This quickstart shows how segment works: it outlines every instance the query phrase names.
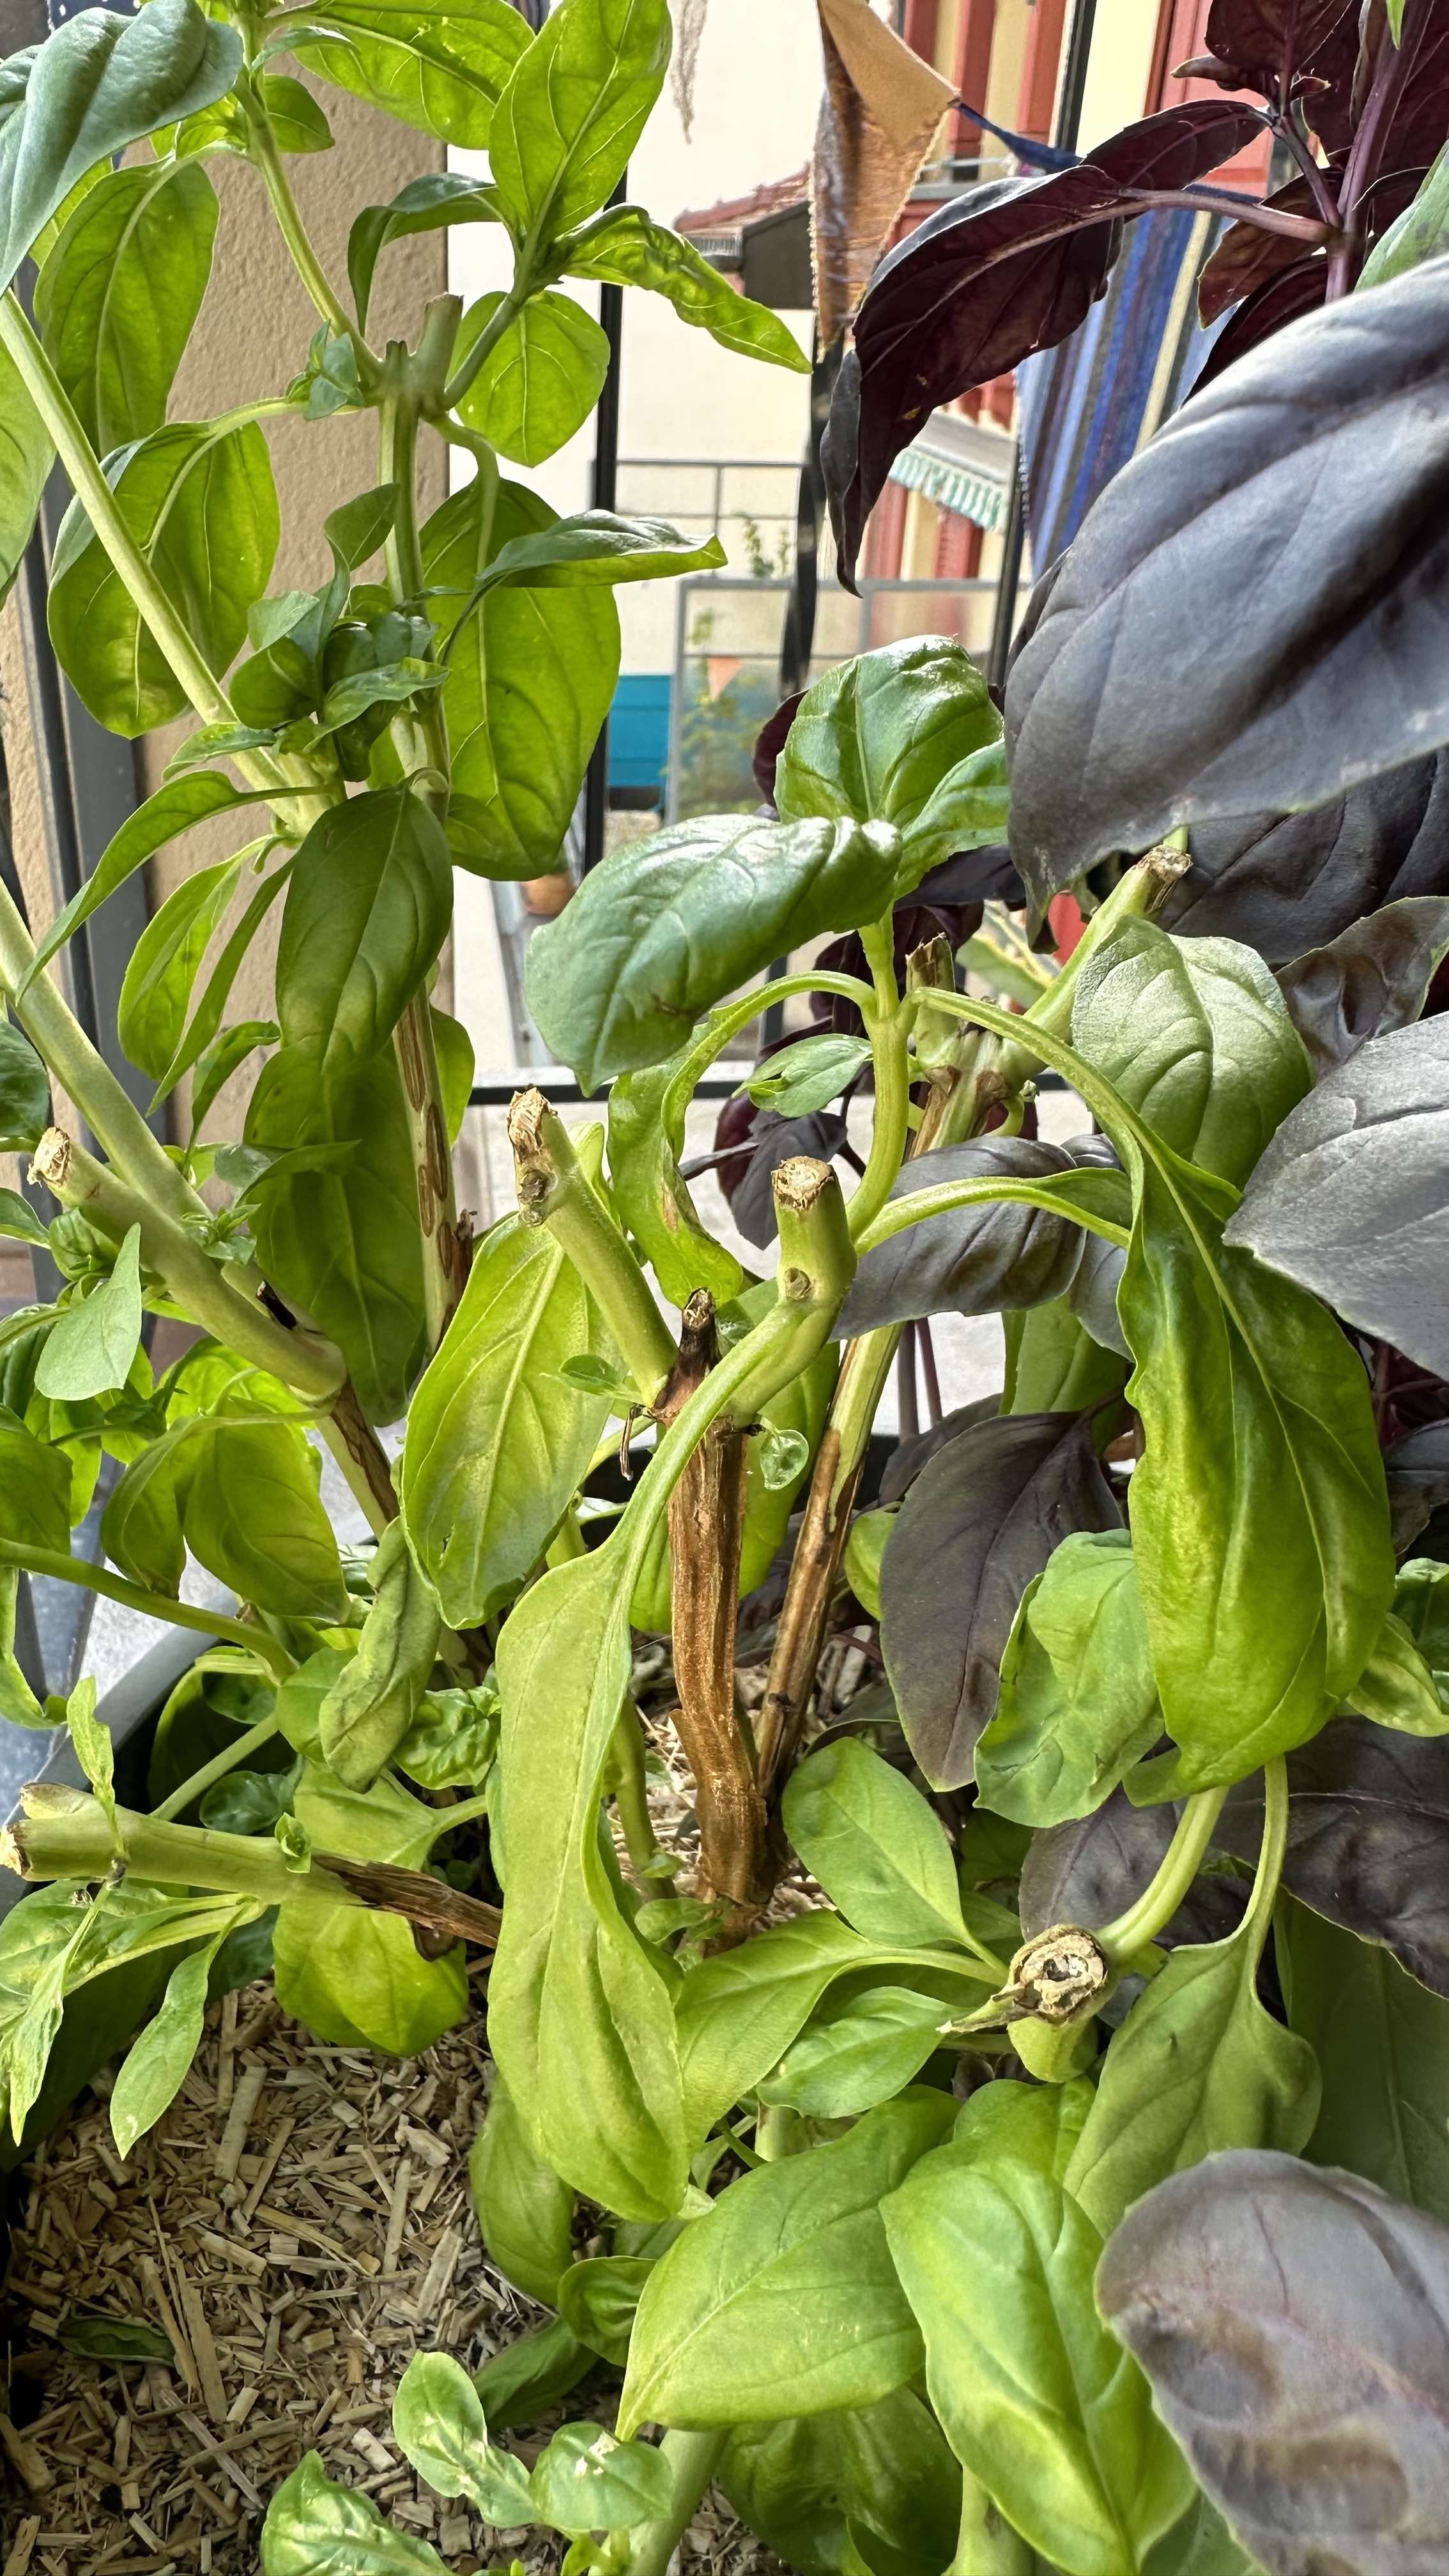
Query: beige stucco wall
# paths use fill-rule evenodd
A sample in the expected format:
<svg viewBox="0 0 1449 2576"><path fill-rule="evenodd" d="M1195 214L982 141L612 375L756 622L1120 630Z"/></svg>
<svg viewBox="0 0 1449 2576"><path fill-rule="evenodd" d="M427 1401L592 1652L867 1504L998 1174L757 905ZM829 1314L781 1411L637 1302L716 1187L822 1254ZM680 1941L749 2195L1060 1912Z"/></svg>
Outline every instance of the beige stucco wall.
<svg viewBox="0 0 1449 2576"><path fill-rule="evenodd" d="M205 418L285 386L302 369L317 316L297 279L257 173L240 163L217 158L208 165L222 206L211 285L169 405L172 419ZM364 204L389 201L408 180L444 164L442 144L315 81L337 141L333 152L288 158L287 169L308 230L326 269L346 297L346 240L351 220ZM329 510L377 481L376 414L342 415L314 424L293 416L264 423L273 458L283 527L271 588L314 586L331 568L321 523ZM13 599L0 618L0 676L14 848L33 924L49 920L53 911L16 611ZM374 346L398 334L414 339L425 303L446 288L446 237L439 233L401 241L382 255L369 320ZM160 854L150 870L152 902L158 902L193 868L215 860L253 836L258 823L247 815L201 828ZM234 988L228 1018L260 1017L269 1005L272 946L259 939ZM194 721L188 718L136 746L138 795L158 786L166 759ZM447 494L446 454L441 442L425 432L420 464L420 501L425 514ZM211 1125L226 1133L229 1104L225 1096Z"/></svg>

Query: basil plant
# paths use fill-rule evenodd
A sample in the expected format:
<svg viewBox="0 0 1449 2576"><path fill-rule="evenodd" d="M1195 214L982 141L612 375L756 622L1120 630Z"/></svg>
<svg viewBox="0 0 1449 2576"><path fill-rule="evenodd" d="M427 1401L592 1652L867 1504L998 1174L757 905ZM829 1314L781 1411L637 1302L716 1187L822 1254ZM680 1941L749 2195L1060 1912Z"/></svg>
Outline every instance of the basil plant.
<svg viewBox="0 0 1449 2576"><path fill-rule="evenodd" d="M210 1995L270 1969L282 2007L328 2044L417 2054L485 2008L494 2079L470 2174L482 2236L538 2321L485 2366L420 2350L396 2392L396 2442L435 2493L606 2576L663 2576L711 2486L788 2566L830 2576L1418 2576L1449 2561L1449 1521L1449 1309L1444 1266L1449 690L1441 639L1449 460L1449 53L1426 1L1213 0L1208 64L1299 168L1212 276L1249 306L1313 267L1107 491L1033 602L1001 710L958 645L926 637L832 669L766 729L763 814L688 822L611 856L529 950L535 1019L600 1113L575 1129L530 1090L510 1110L518 1206L474 1243L455 1206L451 1153L471 1083L468 1038L430 999L457 870L525 878L553 868L619 666L614 586L721 561L660 523L553 512L499 462L538 463L588 417L607 353L563 279L639 285L746 357L802 366L793 338L614 191L667 70L666 0L561 0L536 36L506 0L327 0L285 12L149 0L134 20L88 12L6 66L0 125L0 546L13 573L55 458L75 492L52 562L50 634L84 704L124 738L190 717L166 776L38 947L0 893L0 1127L58 1211L6 1194L0 1224L50 1251L64 1284L0 1333L0 1709L23 1726L66 1724L91 1791L34 1786L5 1846L34 1891L0 1929L0 2087L14 2153L80 2066L123 2054L109 2112L124 2155L182 2084ZM873 478L912 381L945 400L1076 318L1065 200L1100 285L1147 171L1189 204L1224 135L1196 106L925 228L870 289L828 437L831 474ZM170 421L167 398L211 273L217 154L250 164L319 315L295 376L217 421ZM145 1796L123 1804L91 1683L40 1707L12 1652L21 1573L83 1585L211 1640L160 1717ZM256 836L167 899L127 965L119 1036L178 1140L162 1145L64 1004L64 946L133 871L199 822L245 809ZM354 217L343 287L306 236L287 157L327 146L327 83L490 160L488 181L430 175ZM262 420L371 415L377 479L327 520L323 586L271 593L278 515ZM308 2456L273 2497L259 2544L265 2576L438 2570L437 2553ZM897 1360L941 1314L1002 1318L1004 1385L898 1444L882 1476L871 1432ZM502 228L514 283L466 312L444 295L382 351L368 337L373 276L397 238L466 221ZM682 1158L703 1077L778 1003L795 1017L724 1116L720 1152L758 1275L703 1221ZM634 1690L636 1633L666 1639L697 1836L667 1836ZM272 1017L229 1020L234 978L265 924L277 930ZM376 1543L344 1553L318 1497L318 1443L343 1471ZM471 477L420 526L419 439L465 450ZM1057 971L1039 925L1072 886L1087 930ZM826 1705L843 1634L880 1676L866 1698ZM162 1376L145 1355L148 1315L200 1330ZM231 1617L180 1599L188 1556L236 1594ZM198 1141L225 1084L251 1083L235 1141ZM1038 1133L1049 1078L1081 1104L1065 1143ZM100 1562L72 1549L106 1461Z"/></svg>

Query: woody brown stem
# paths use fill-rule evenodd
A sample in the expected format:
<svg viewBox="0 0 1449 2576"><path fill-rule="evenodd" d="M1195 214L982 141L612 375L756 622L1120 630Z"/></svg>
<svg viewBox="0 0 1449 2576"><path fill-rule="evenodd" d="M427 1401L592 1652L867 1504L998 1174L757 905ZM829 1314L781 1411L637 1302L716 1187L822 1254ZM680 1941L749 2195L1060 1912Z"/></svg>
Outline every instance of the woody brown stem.
<svg viewBox="0 0 1449 2576"><path fill-rule="evenodd" d="M424 1294L429 1352L436 1352L462 1297L468 1274L468 1250L458 1224L451 1150L443 1111L441 1085L429 1005L419 997L404 1010L394 1034L414 1168L423 1259Z"/></svg>
<svg viewBox="0 0 1449 2576"><path fill-rule="evenodd" d="M700 1840L698 1894L722 1907L722 1944L743 1939L769 1891L762 1883L766 1817L750 1743L736 1706L734 1667L746 1468L745 1437L727 1415L714 1425L687 1463L669 1503L674 1673L680 1703L673 1721L694 1777ZM718 1358L714 1303L708 1290L699 1290L683 1309L679 1354L658 1406L662 1420L673 1420Z"/></svg>

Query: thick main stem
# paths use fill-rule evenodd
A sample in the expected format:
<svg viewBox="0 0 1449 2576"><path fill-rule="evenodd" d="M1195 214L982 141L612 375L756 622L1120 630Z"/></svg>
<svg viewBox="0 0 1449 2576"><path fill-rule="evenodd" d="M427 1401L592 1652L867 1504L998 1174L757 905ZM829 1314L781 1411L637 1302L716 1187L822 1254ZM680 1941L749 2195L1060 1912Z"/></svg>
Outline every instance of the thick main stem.
<svg viewBox="0 0 1449 2576"><path fill-rule="evenodd" d="M277 1376L312 1404L325 1405L335 1396L344 1375L343 1361L335 1347L299 1330L291 1333L276 1323L256 1300L240 1296L189 1233L54 1127L39 1141L32 1173L63 1205L80 1211L113 1241L121 1241L132 1226L139 1227L143 1260L162 1277L175 1300L196 1323L242 1357Z"/></svg>
<svg viewBox="0 0 1449 2576"><path fill-rule="evenodd" d="M1192 1885L1206 1855L1227 1791L1215 1788L1190 1798L1160 1867L1146 1890L1124 1913L1096 1933L1097 1944L1113 1965L1120 1965L1151 1942L1171 1920Z"/></svg>
<svg viewBox="0 0 1449 2576"><path fill-rule="evenodd" d="M728 2438L728 2430L686 2431L667 2431L660 2447L674 2474L674 2490L669 2511L653 2523L635 2527L627 2536L623 2576L666 2576L671 2560L711 2484Z"/></svg>
<svg viewBox="0 0 1449 2576"><path fill-rule="evenodd" d="M804 1724L870 1433L899 1345L900 1327L883 1327L847 1345L809 1490L757 1726L760 1776L768 1800L787 1771ZM1019 1023L1023 1035L984 1046L968 1041L932 1070L935 1087L905 1159L972 1138L1039 1064L1029 1036L1034 1022L1054 1032L1069 1029L1073 998L1083 963L1127 917L1152 917L1189 864L1181 849L1164 844L1130 869L1092 918L1069 964Z"/></svg>
<svg viewBox="0 0 1449 2576"><path fill-rule="evenodd" d="M675 1365L675 1344L642 1271L620 1227L591 1186L579 1162L564 1124L539 1090L517 1093L509 1109L508 1132L515 1160L520 1215L527 1225L546 1224L594 1298L644 1404L652 1408Z"/></svg>
<svg viewBox="0 0 1449 2576"><path fill-rule="evenodd" d="M743 1433L731 1418L717 1422L693 1453L671 1496L668 1519L671 1565L673 1665L679 1704L673 1721L693 1775L700 1840L698 1895L722 1908L722 1946L743 1939L768 1895L762 1864L768 1822L754 1767L753 1747L737 1711L734 1668L747 1455ZM717 1361L713 1298L702 1289L684 1307L678 1361L661 1402L661 1417L672 1420Z"/></svg>

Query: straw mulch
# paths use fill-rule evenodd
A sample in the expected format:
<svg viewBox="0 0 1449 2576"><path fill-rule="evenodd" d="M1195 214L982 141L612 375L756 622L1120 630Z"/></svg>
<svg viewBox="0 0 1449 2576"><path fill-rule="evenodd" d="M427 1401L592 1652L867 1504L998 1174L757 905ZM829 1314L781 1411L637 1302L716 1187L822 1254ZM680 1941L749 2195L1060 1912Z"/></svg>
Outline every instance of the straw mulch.
<svg viewBox="0 0 1449 2576"><path fill-rule="evenodd" d="M391 2435L391 2396L414 2351L440 2347L473 2368L541 2316L489 2263L469 2207L465 2162L487 2098L487 2060L466 2028L411 2063L321 2046L283 2018L265 1985L212 2009L202 2047L173 2110L123 2165L101 2104L90 2094L35 2158L13 2246L9 2287L10 2411L0 2424L10 2475L2 2576L255 2576L259 2523L272 2494L308 2449L409 2532L430 2541L456 2576L516 2556L538 2573L557 2566L564 2543L541 2532L489 2533L461 2503L439 2500L407 2465ZM100 2314L161 2327L174 2348L174 2365L121 2363L73 2354L56 2337L67 2322ZM722 2507L708 2506L690 2548L691 2568L742 2576L768 2562ZM610 2387L580 2389L569 2411L612 2418ZM557 2415L530 2437L508 2437L526 2459L535 2455Z"/></svg>

